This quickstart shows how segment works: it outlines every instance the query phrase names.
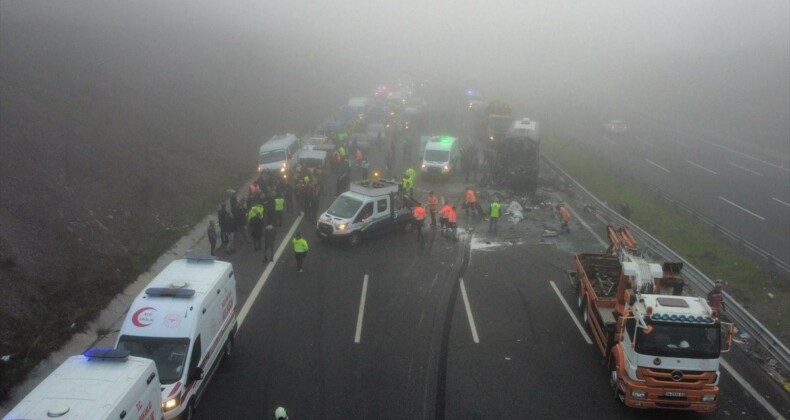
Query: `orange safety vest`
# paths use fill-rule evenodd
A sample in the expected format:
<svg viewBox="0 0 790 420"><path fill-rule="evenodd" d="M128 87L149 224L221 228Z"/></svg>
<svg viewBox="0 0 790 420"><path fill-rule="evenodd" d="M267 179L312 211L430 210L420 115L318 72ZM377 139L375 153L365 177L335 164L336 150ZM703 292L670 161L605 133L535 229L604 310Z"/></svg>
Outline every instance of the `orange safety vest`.
<svg viewBox="0 0 790 420"><path fill-rule="evenodd" d="M562 218L564 222L568 222L570 221L572 217L570 212L563 206L564 207L560 207L559 211Z"/></svg>
<svg viewBox="0 0 790 420"><path fill-rule="evenodd" d="M424 220L426 215L424 207L420 206L414 208L413 213L413 217L418 221L422 221Z"/></svg>
<svg viewBox="0 0 790 420"><path fill-rule="evenodd" d="M452 223L456 223L457 221L457 215L455 211L451 209L450 210L448 214L448 222Z"/></svg>
<svg viewBox="0 0 790 420"><path fill-rule="evenodd" d="M437 209L439 202L438 203L438 198L434 195L429 195L428 200L429 207L430 211L435 212Z"/></svg>
<svg viewBox="0 0 790 420"><path fill-rule="evenodd" d="M452 212L452 209L450 205L449 204L445 204L442 208L439 213L440 218L442 218L446 219L449 217L449 213Z"/></svg>
<svg viewBox="0 0 790 420"><path fill-rule="evenodd" d="M467 204L476 202L476 198L474 190L470 189L466 190L466 202Z"/></svg>

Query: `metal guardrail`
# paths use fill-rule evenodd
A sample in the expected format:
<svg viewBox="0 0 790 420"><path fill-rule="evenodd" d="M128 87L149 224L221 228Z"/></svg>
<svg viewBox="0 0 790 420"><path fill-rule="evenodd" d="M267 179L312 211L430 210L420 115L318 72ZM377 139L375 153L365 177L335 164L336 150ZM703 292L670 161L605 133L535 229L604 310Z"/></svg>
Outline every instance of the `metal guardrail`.
<svg viewBox="0 0 790 420"><path fill-rule="evenodd" d="M645 186L659 196L659 198L667 201L674 206L690 214L696 219L712 227L718 232L742 248L747 250L764 260L769 264L786 274L790 274L790 263L781 260L774 255L755 244L744 239L728 229L722 226L714 220L701 214L691 207L669 194L658 188L651 186Z"/></svg>
<svg viewBox="0 0 790 420"><path fill-rule="evenodd" d="M543 160L551 169L560 174L569 181L580 195L600 208L604 216L608 217L614 224L627 225L640 242L666 261L683 261L685 277L696 291L702 293L713 288L713 281L703 273L660 241L649 234L636 225L625 218L601 201L546 156L542 156ZM748 333L754 344L752 351L756 353L769 355L775 361L777 366L786 374L790 373L790 350L731 296L725 292L727 307L725 313L741 331Z"/></svg>

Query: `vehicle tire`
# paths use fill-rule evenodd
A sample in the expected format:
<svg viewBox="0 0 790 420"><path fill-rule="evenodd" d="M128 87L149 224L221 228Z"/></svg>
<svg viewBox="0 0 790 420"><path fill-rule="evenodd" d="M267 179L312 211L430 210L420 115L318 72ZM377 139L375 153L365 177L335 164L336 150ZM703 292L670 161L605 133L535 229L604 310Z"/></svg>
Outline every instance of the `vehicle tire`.
<svg viewBox="0 0 790 420"><path fill-rule="evenodd" d="M353 232L349 237L349 245L353 247L358 246L361 242L361 234L358 232Z"/></svg>
<svg viewBox="0 0 790 420"><path fill-rule="evenodd" d="M616 365L613 357L610 356L608 364L609 376L610 374L609 380L610 386L612 390L612 394L615 401L624 402L624 396L622 392L619 388L617 378Z"/></svg>
<svg viewBox="0 0 790 420"><path fill-rule="evenodd" d="M186 409L181 417L185 420L193 420L195 416L195 403L193 398L188 404Z"/></svg>
<svg viewBox="0 0 790 420"><path fill-rule="evenodd" d="M589 324L589 313L588 306L586 300L587 299L582 299L582 317L585 329L590 329Z"/></svg>

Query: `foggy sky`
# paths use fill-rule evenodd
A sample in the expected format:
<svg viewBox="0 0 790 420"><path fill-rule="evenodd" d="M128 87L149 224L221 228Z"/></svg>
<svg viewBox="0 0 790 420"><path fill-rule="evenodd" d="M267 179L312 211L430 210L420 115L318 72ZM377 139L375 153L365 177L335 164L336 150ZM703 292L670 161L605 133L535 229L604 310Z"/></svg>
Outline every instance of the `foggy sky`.
<svg viewBox="0 0 790 420"><path fill-rule="evenodd" d="M20 2L2 1L0 12L8 19L40 19L109 28L126 37L148 36L174 55L193 53L247 75L279 68L282 73L323 82L328 90L350 94L365 93L373 84L403 78L424 79L454 83L469 78L479 79L490 97L528 96L526 108L534 112L541 107L535 95L548 102L560 96L571 102L595 99L603 104L623 98L600 98L601 94L624 84L661 79L676 68L689 70L691 77L715 80L710 93L717 103L733 103L732 115L740 115L756 106L769 110L770 116L754 110L756 118L771 119L773 137L790 137L785 116L790 112L790 2L785 0L627 1L429 1L425 0L367 1L362 0L328 1L299 0L287 1L182 2L141 1L125 2L86 1ZM729 86L742 86L746 94L756 96L742 101L743 91L736 97ZM768 97L758 91L767 82L771 87ZM645 76L654 68L661 68L660 74ZM231 46L244 50L230 55ZM626 96L644 95L640 92L627 92Z"/></svg>

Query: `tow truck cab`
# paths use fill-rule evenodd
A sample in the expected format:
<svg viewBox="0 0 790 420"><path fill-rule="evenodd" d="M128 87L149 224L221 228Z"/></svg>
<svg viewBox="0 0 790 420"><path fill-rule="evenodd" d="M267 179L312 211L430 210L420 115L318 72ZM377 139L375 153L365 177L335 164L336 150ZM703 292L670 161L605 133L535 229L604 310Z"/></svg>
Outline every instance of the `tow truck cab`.
<svg viewBox="0 0 790 420"><path fill-rule="evenodd" d="M411 211L411 203L407 197L403 197L399 190L399 185L391 181L379 180L364 180L351 183L350 189L337 197L328 210L321 215L316 225L316 231L319 238L330 240L347 240L352 246L359 244L363 238L396 228L407 230L411 229L413 219Z"/></svg>

